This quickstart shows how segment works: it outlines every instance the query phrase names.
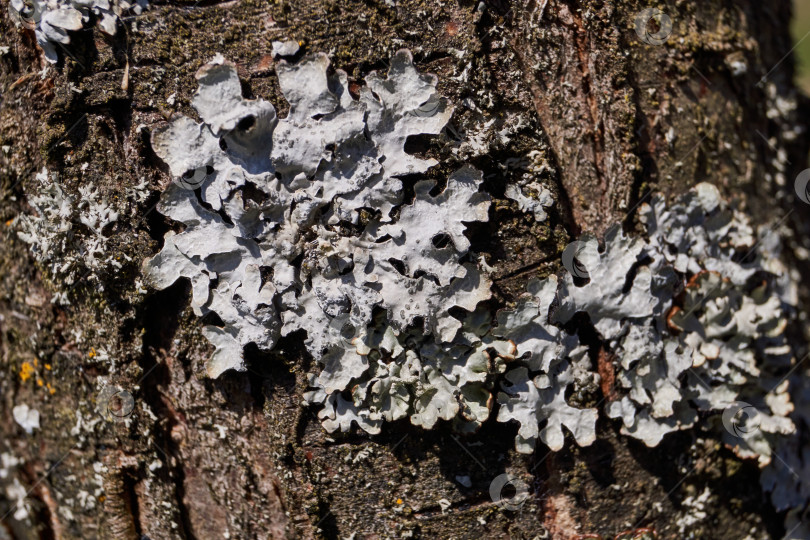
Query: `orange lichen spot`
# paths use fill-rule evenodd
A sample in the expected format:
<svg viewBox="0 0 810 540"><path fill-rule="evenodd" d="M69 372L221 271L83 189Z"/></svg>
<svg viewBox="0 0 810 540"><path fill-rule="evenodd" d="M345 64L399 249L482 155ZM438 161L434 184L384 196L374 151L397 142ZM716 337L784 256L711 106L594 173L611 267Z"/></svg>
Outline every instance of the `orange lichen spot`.
<svg viewBox="0 0 810 540"><path fill-rule="evenodd" d="M52 368L51 364L47 363L44 364L45 369L50 371Z"/></svg>
<svg viewBox="0 0 810 540"><path fill-rule="evenodd" d="M37 386L41 387L44 386L44 382L41 378L37 378L36 381Z"/></svg>
<svg viewBox="0 0 810 540"><path fill-rule="evenodd" d="M5 223L6 226L11 226L14 220L13 218L8 220Z"/></svg>
<svg viewBox="0 0 810 540"><path fill-rule="evenodd" d="M106 499L107 498L103 495L101 495L98 497L98 501L101 503L103 503Z"/></svg>
<svg viewBox="0 0 810 540"><path fill-rule="evenodd" d="M402 505L404 501L402 500L404 499L399 498L396 500L396 504L398 505Z"/></svg>
<svg viewBox="0 0 810 540"><path fill-rule="evenodd" d="M35 357L33 363L34 367L38 367L38 359L36 358Z"/></svg>
<svg viewBox="0 0 810 540"><path fill-rule="evenodd" d="M97 354L94 348L91 347L91 349L89 353L88 352L88 357L90 358L94 358Z"/></svg>
<svg viewBox="0 0 810 540"><path fill-rule="evenodd" d="M50 395L51 395L55 394L56 390L52 387L50 383L47 383L46 386L47 389Z"/></svg>
<svg viewBox="0 0 810 540"><path fill-rule="evenodd" d="M26 361L21 366L19 375L21 380L25 382L32 376L34 372L34 367L30 363Z"/></svg>

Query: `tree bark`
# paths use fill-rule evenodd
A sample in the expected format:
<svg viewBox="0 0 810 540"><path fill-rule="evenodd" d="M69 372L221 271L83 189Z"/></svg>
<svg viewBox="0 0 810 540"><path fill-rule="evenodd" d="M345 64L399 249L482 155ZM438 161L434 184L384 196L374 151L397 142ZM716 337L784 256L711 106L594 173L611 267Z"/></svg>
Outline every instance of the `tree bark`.
<svg viewBox="0 0 810 540"><path fill-rule="evenodd" d="M515 299L530 278L557 271L561 249L585 230L600 234L615 221L638 233L636 209L653 192L675 197L702 180L716 184L726 197L737 197L757 225L786 214L793 231L787 256L809 238L805 208L791 198L793 178L805 165L810 139L799 127L807 120L808 106L793 86L788 1L673 2L660 6L673 21L672 35L660 46L642 42L634 27L636 14L648 5L638 2L534 0L428 3L423 1L213 1L159 3L126 23L113 39L93 29L73 33L57 67L48 67L30 32L16 28L3 16L0 29L9 52L0 56L0 166L2 251L0 255L0 451L19 460L0 481L0 538L488 538L570 538L589 533L609 538L624 530L652 526L662 538L682 538L677 524L685 497L713 489L705 510L710 517L686 532L703 538L782 538L782 519L759 488L757 464L740 460L711 436L694 430L669 435L655 450L620 435L618 426L601 418L597 443L582 449L570 441L562 452L521 456L512 449L516 427L488 421L477 434L462 437L445 426L426 432L404 422L387 425L380 436L325 434L313 411L300 405L311 361L293 338L271 355L248 350L249 371L207 379L202 368L211 351L189 306L190 286L181 282L162 292L139 293L140 262L158 251L165 231L174 226L153 210L160 192L172 180L149 146L149 128L179 112L193 117L194 72L217 52L237 63L246 94L265 98L286 114L273 66L271 41L298 39L309 52L323 51L356 83L402 48L411 49L419 70L438 74L440 92L456 105L451 128L435 139L413 142L413 148L440 160L429 176L442 179L460 164L451 151L459 139L479 138L488 150L474 160L494 201L489 225L474 229L473 242L494 269L495 307ZM35 173L47 165L69 194L89 185L127 210L107 233L108 247L121 269L66 284L33 259L13 224L26 211ZM555 193L548 221L540 224L503 196L505 187L521 171L508 165L528 158L543 165L539 180ZM487 492L494 477L507 471L528 480L532 496L517 512L499 510ZM96 413L101 388L112 384L134 398L134 410L115 422ZM12 418L12 407L22 402L41 412L41 428L28 436ZM13 518L16 501L2 497L15 478L27 491L28 520ZM133 194L144 179L150 192L143 201ZM68 294L69 306L51 302L55 293ZM778 111L777 101L798 103L796 110ZM806 263L793 258L789 263L807 273ZM470 476L469 488L456 478Z"/></svg>

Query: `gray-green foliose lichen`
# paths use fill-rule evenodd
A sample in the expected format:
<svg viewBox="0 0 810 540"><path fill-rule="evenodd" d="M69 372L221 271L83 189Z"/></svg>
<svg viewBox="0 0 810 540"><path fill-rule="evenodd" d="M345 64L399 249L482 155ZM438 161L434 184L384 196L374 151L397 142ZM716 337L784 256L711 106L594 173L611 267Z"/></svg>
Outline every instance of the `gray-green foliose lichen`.
<svg viewBox="0 0 810 540"><path fill-rule="evenodd" d="M192 281L192 307L199 316L215 312L222 324L204 326L203 333L216 347L206 369L212 378L229 369L244 369L243 348L250 343L271 350L282 336L303 329L307 348L320 367L310 375L306 403L320 406L319 417L327 430L350 430L353 423L369 433L378 433L383 422L407 418L415 425L430 429L444 419L463 432L479 428L499 402L497 422L518 421L517 451L531 453L539 440L553 450L563 448L565 428L581 446L594 442L599 406L586 407L569 397L597 387L600 379L586 344L563 328L578 313L586 313L606 350L615 356L615 393L603 409L608 417L621 420L622 432L655 447L667 433L697 426L712 428L742 457L757 457L764 468L763 484L774 493L774 503L799 521L810 497L808 482L785 472L780 462L807 473L810 456L796 441L795 419L810 425L810 398L803 395L794 410L787 377L795 360L784 336L786 315L796 301L795 282L778 260L778 236L756 233L742 213L724 203L715 187L702 183L668 206L659 196L640 210L647 237L628 238L617 224L606 233L602 251L594 237L582 237L575 252L578 281L569 273L530 282L524 298L493 316L479 303L491 297L486 265L478 264L465 233L466 223L488 221L489 196L481 190L482 174L468 165L452 174L441 191L430 181L417 182L412 201L403 201L402 175L422 174L436 162L409 155L404 148L408 136L440 133L452 115L452 106L436 92L436 77L417 72L407 50L395 54L386 78L372 72L354 98L344 71L329 72L326 55L309 55L296 64L278 63L279 84L291 108L282 120L269 102L243 99L235 66L218 56L198 72L199 87L193 102L202 122L182 117L153 132L152 145L177 179L162 195L158 211L184 225L182 232L167 232L162 251L143 265L147 283L161 290L183 277ZM540 221L551 201L549 192L530 184L511 187L506 193ZM723 413L741 403L757 410L757 430L721 430Z"/></svg>

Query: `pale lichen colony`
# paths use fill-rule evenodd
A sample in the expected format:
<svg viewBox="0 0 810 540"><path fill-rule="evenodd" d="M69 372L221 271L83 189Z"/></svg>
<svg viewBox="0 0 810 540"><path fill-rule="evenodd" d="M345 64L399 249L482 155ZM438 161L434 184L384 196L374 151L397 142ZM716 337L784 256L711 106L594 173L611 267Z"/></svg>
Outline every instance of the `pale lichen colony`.
<svg viewBox="0 0 810 540"><path fill-rule="evenodd" d="M120 16L129 12L138 14L149 5L146 0L67 0L9 0L9 14L17 26L21 26L34 30L37 42L49 62L56 63L59 57L58 48L70 44L70 31L77 31L86 27L92 19L96 20L100 29L107 35L116 35Z"/></svg>
<svg viewBox="0 0 810 540"><path fill-rule="evenodd" d="M244 349L249 344L271 351L282 337L299 331L319 368L310 374L306 403L320 407L318 415L327 431L348 431L353 423L369 433L378 433L383 423L403 419L428 430L444 419L463 432L478 429L498 404L497 422L517 421L516 450L531 454L539 440L553 451L563 448L566 429L580 446L594 443L599 411L621 423L623 433L654 447L672 431L712 427L742 457L757 457L777 509L791 508L794 521L810 499L808 474L795 478L781 464L807 473L810 455L795 442L796 418L810 425L810 396L791 402L789 373L796 361L783 333L797 293L779 260L777 235L754 231L744 214L723 202L716 187L702 183L670 204L658 196L640 208L645 237L627 236L617 224L606 232L602 250L594 237L582 237L576 259L588 279L576 279L569 273L531 282L520 301L493 316L484 303L492 295L486 267L472 251L465 224L488 221L490 198L482 189L482 172L463 166L441 183L419 180L407 200L401 177L424 174L435 162L405 152L408 136L440 133L452 116L453 106L436 92L436 76L418 73L407 50L395 54L386 78L373 71L353 96L345 72L331 70L324 54L277 64L278 81L291 109L282 119L270 102L244 99L235 66L219 56L198 71L199 88L192 101L201 122L184 116L153 132L152 146L177 179L162 195L158 210L184 227L166 234L162 250L143 265L146 284L161 290L186 277L192 284L192 307L197 315L215 314L216 323L204 326L203 333L216 349L206 368L212 378L229 369L245 370ZM41 216L26 218L23 236L45 263L65 213L71 213L72 201L54 184L33 201ZM615 370L615 392L604 406L587 399L600 384L593 344L580 339L571 321L579 314L586 314ZM540 221L554 199L539 183L507 187L506 194ZM721 413L740 401L752 405L758 413L759 429L740 435L721 429ZM90 230L98 230L115 217L100 211Z"/></svg>

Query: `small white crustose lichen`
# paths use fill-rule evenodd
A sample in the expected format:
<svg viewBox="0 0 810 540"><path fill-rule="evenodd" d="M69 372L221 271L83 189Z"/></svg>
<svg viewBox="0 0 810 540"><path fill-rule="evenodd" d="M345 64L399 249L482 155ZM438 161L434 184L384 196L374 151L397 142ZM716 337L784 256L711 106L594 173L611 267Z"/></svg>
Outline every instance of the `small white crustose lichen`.
<svg viewBox="0 0 810 540"><path fill-rule="evenodd" d="M54 63L58 61L57 47L70 44L69 32L81 30L93 19L97 20L99 28L108 35L115 35L120 15L130 10L138 15L148 4L147 0L68 0L9 0L9 14L17 26L21 26L34 30L37 42L49 62Z"/></svg>
<svg viewBox="0 0 810 540"><path fill-rule="evenodd" d="M121 264L112 257L107 248L108 240L103 231L119 219L119 214L92 186L79 187L79 198L69 195L60 184L58 176L45 169L35 175L35 195L27 200L34 212L20 215L14 222L19 228L18 236L29 245L34 256L52 275L61 277L69 286L82 277L97 281L99 272L121 268ZM55 297L58 303L69 303L63 292Z"/></svg>

